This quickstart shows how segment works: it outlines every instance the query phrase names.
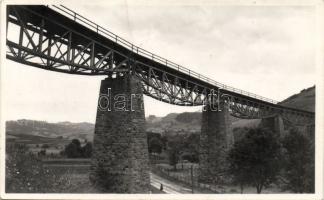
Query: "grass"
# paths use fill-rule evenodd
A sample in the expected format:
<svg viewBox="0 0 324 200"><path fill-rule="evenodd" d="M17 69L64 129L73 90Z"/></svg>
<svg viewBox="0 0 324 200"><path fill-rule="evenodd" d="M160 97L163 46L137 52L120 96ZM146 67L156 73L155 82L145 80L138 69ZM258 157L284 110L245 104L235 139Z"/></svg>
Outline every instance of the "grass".
<svg viewBox="0 0 324 200"><path fill-rule="evenodd" d="M68 193L99 193L91 184L89 179L89 175L90 159L57 159L53 160L47 159L49 160L43 160L44 165L47 167L51 168L58 176L62 175L66 175L66 172L68 172L69 179L74 187L71 187ZM152 186L150 186L151 193L154 194L162 194L166 192L164 192Z"/></svg>
<svg viewBox="0 0 324 200"><path fill-rule="evenodd" d="M55 181L62 178L68 181L67 188L63 188L63 190L57 190L57 193L99 193L91 184L89 179L89 175L90 159L59 159L53 160L47 159L49 160L43 160L42 168L48 168L56 176L49 176L50 180L46 180L47 184L51 185L55 184ZM214 192L207 188L198 188L195 185L195 193L230 193L228 194L240 193L240 189L238 186L230 185L226 185L219 188L219 192ZM168 172L172 175L185 176L189 176L187 180L190 180L190 172L191 163L185 163L182 170L182 165L180 164L177 166L178 170L172 172L173 167L169 165L165 164L158 165L171 170ZM174 182L179 185L186 187L191 187L190 181L189 182L181 181L171 177L164 173L159 172L154 166L151 168L153 172L162 177L170 180ZM282 193L279 188L274 185L272 187L266 188L261 193ZM251 194L256 193L256 189L252 187L245 187L243 192ZM158 188L151 187L152 194L156 194L163 193ZM197 179L197 172L195 169L194 178ZM197 167L197 164L194 164L195 168ZM30 165L25 167L31 167Z"/></svg>

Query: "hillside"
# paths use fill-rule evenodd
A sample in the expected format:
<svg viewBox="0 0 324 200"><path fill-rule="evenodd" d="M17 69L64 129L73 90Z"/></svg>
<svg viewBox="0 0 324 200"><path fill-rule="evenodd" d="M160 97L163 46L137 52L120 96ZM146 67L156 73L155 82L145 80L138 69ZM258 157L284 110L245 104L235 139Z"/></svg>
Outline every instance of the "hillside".
<svg viewBox="0 0 324 200"><path fill-rule="evenodd" d="M283 101L278 104L283 105L289 107L315 112L315 86L311 87L306 89L304 89L297 94L295 94L289 97Z"/></svg>
<svg viewBox="0 0 324 200"><path fill-rule="evenodd" d="M17 141L29 143L45 143L48 141L67 142L77 137L78 139L92 141L94 130L94 124L84 122L82 123L61 122L57 123L50 123L43 121L26 120L11 121L6 121L6 126L7 140L12 141ZM200 133L201 127L201 112L186 112L182 113L171 113L163 117L158 117L151 115L146 118L146 127L148 132L152 132L164 134L170 134L172 135L177 134ZM299 93L291 96L278 104L282 105L311 111L315 111L315 86L303 90ZM232 118L231 128L234 129L240 127L252 127L257 125L260 123L260 119L251 120Z"/></svg>
<svg viewBox="0 0 324 200"><path fill-rule="evenodd" d="M298 109L310 111L315 111L315 86L309 88L301 90L299 94L295 94L280 102L277 104ZM249 127L256 126L260 123L259 119L252 120L248 120L240 119L232 124L232 128L234 129L238 127Z"/></svg>
<svg viewBox="0 0 324 200"><path fill-rule="evenodd" d="M171 113L164 117L160 118L153 116L149 116L146 121L147 123L147 131L151 132L160 133L178 134L195 133L200 132L201 116L201 112L185 112L179 114L175 113Z"/></svg>
<svg viewBox="0 0 324 200"><path fill-rule="evenodd" d="M160 117L150 116L147 119L147 130L153 132L161 133L178 134L195 133L200 132L201 126L201 112L186 112L181 114L171 113L164 117ZM292 95L283 101L278 104L308 111L315 111L315 86L309 88L301 90L300 93ZM232 117L231 122L231 128L234 129L240 127L252 127L256 126L260 123L260 119L251 120L243 119L239 119Z"/></svg>
<svg viewBox="0 0 324 200"><path fill-rule="evenodd" d="M89 123L85 122L79 123L63 122L55 123L51 123L44 121L39 121L22 119L15 121L6 121L6 128L7 138L25 140L27 139L43 141L47 139L56 139L58 138L68 140L72 139L77 138L84 140L92 140L94 129L94 124Z"/></svg>

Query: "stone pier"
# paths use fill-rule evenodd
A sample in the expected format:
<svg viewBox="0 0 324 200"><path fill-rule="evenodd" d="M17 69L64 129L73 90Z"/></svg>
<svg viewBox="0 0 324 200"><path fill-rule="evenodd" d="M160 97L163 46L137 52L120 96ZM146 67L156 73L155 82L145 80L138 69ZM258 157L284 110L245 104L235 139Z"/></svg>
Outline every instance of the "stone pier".
<svg viewBox="0 0 324 200"><path fill-rule="evenodd" d="M265 118L264 117L261 121L261 126L270 130L276 135L283 137L285 134L285 132L283 120L281 116L279 115L274 115L276 116Z"/></svg>
<svg viewBox="0 0 324 200"><path fill-rule="evenodd" d="M199 182L204 183L212 183L221 184L227 181L224 173L227 168L226 156L228 151L232 145L233 141L232 133L230 129L230 115L228 110L224 105L222 111L213 111L208 104L202 114L202 125L200 139L199 167Z"/></svg>
<svg viewBox="0 0 324 200"><path fill-rule="evenodd" d="M143 95L140 81L130 75L113 78L107 78L101 81L100 93L99 95L96 122L95 127L93 151L90 173L90 180L98 192L109 193L149 193L150 189L149 164L147 142L145 130L145 121Z"/></svg>

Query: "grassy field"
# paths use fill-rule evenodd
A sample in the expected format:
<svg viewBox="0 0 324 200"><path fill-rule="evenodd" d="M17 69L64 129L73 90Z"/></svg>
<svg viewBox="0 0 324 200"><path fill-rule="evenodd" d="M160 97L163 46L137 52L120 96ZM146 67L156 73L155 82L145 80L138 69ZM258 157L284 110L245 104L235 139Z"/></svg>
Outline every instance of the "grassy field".
<svg viewBox="0 0 324 200"><path fill-rule="evenodd" d="M47 167L53 170L59 176L61 175L68 176L68 178L71 182L71 185L75 185L77 187L71 187L69 193L98 193L98 192L91 184L89 178L90 159L54 159L56 160L50 159L46 159L48 160L43 160L44 167ZM152 186L150 187L152 194L160 194L164 193L164 192Z"/></svg>
<svg viewBox="0 0 324 200"><path fill-rule="evenodd" d="M26 145L31 152L36 153L41 152L39 151L43 150L42 145L46 144L49 148L46 148L46 154L51 155L55 155L60 153L64 148L64 146L71 142L69 140L65 138L55 138L47 137L17 133L11 133L6 135L6 143L10 145L11 144L21 144Z"/></svg>
<svg viewBox="0 0 324 200"><path fill-rule="evenodd" d="M48 186L55 185L57 180L66 180L62 183L68 185L54 192L61 193L100 193L91 184L89 179L90 159L48 159L42 159L39 171L49 169L54 176L48 176L44 180ZM190 163L177 164L177 170L174 170L173 167L167 164L160 164L156 166L152 165L151 168L152 172L177 184L191 188L191 166L193 166L193 174L195 191L201 193L240 193L240 189L238 186L230 185L216 186L197 184L198 170L198 165ZM271 187L265 188L261 193L283 193L274 185ZM245 187L243 193L250 193L248 194L256 193L256 189L252 187ZM152 193L161 193L158 189L152 188ZM48 188L51 192L51 187L45 187L44 193ZM17 181L21 181L18 176ZM24 182L28 184L28 179ZM28 167L32 168L29 163ZM33 174L31 178L35 177Z"/></svg>
<svg viewBox="0 0 324 200"><path fill-rule="evenodd" d="M44 160L43 162L45 166L55 170L59 174L63 174L68 172L70 181L77 185L79 186L71 189L71 193L94 193L97 191L91 185L89 179L89 175L90 159L57 159L55 160ZM182 164L177 164L177 170L174 172L173 167L167 164L159 164L160 167L170 170L165 178L169 178L169 179L178 183L179 184L183 184L187 186L191 185L190 169L193 165L193 173L195 184L197 185L198 171L198 164L192 163L184 163ZM212 186L204 184L201 184L199 188L195 185L195 188L203 193L213 193L234 194L238 194L241 192L239 186L231 185L216 186ZM283 193L279 188L274 185L264 189L262 193L266 194ZM250 187L244 187L243 194L255 194L257 190L253 187L249 186ZM151 193L160 193L160 191L153 188Z"/></svg>

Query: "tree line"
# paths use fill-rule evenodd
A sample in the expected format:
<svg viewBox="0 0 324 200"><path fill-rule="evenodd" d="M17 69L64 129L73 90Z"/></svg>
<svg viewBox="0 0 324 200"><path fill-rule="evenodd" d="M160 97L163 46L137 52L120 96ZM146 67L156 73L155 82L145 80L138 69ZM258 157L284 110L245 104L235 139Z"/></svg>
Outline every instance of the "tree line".
<svg viewBox="0 0 324 200"><path fill-rule="evenodd" d="M256 128L246 128L241 130L241 134L245 134L242 138L234 143L234 145L228 154L228 172L234 183L239 185L242 193L245 186L254 186L259 194L266 187L275 184L283 190L288 190L297 193L314 193L315 180L314 155L314 146L311 137L295 128L290 129L287 135L281 137L268 129L258 127Z"/></svg>
<svg viewBox="0 0 324 200"><path fill-rule="evenodd" d="M268 129L260 127L254 128L241 128L237 131L241 136L235 142L227 155L227 172L229 179L232 183L240 186L242 194L245 187L252 186L256 188L257 193L261 193L263 189L273 184L277 185L280 189L291 191L295 193L313 193L315 184L315 161L314 138L295 128L290 129L286 135L280 136ZM199 134L166 134L162 135L157 133L147 132L148 152L152 155L160 155L165 154L165 158L158 157L164 159L176 170L177 163L184 160L193 163L199 163ZM84 146L78 139L73 139L60 154L69 158L90 158L92 154L92 142L86 142Z"/></svg>
<svg viewBox="0 0 324 200"><path fill-rule="evenodd" d="M226 159L228 164L226 174L232 184L239 185L243 194L244 187L251 186L256 188L257 193L261 193L263 189L273 184L279 187L283 191L287 190L296 193L313 193L315 184L314 182L315 176L314 141L311 135L308 135L302 131L292 127L285 136L280 136L268 129L261 127L253 128L240 128L236 131L240 136L235 142L232 147L227 153ZM162 136L156 133L148 133L148 146L150 154L160 154L164 152L167 155L169 164L176 170L177 163L182 160L186 160L193 163L199 163L199 134L184 134L178 135L166 134Z"/></svg>

